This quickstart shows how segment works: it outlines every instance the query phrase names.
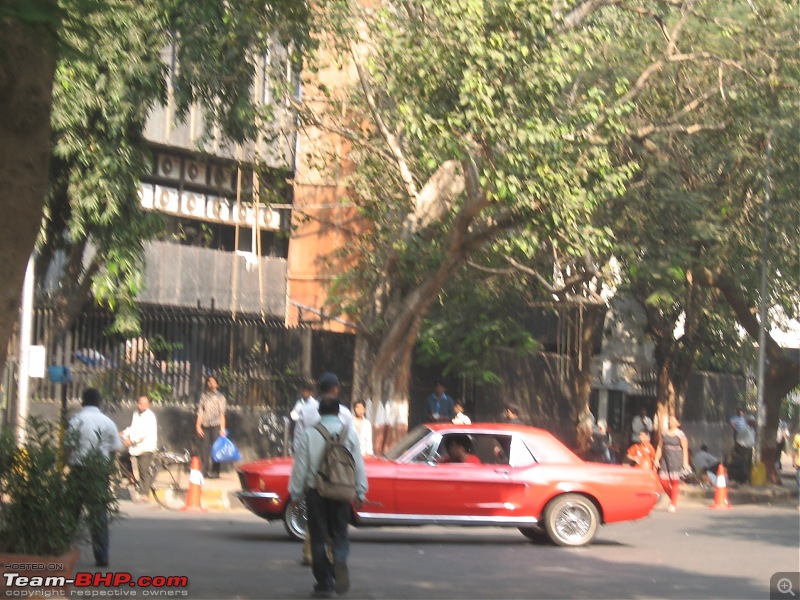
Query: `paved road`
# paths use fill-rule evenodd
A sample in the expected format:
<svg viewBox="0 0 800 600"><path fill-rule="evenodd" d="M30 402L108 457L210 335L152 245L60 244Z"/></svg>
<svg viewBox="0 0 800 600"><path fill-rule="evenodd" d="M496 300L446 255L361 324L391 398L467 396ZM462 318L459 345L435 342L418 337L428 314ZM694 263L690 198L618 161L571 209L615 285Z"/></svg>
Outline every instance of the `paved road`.
<svg viewBox="0 0 800 600"><path fill-rule="evenodd" d="M775 571L799 571L800 520L794 504L779 506L745 506L726 511L711 511L705 504L686 502L675 515L660 509L643 521L603 527L591 547L568 549L531 543L515 530L440 528L352 530L350 598L465 598L769 598L769 579ZM308 598L312 583L311 570L298 564L300 545L287 539L281 524L268 524L243 511L220 513L175 513L125 502L126 518L112 527L111 568L139 575L187 575L190 582L188 598ZM77 570L93 570L87 548Z"/></svg>

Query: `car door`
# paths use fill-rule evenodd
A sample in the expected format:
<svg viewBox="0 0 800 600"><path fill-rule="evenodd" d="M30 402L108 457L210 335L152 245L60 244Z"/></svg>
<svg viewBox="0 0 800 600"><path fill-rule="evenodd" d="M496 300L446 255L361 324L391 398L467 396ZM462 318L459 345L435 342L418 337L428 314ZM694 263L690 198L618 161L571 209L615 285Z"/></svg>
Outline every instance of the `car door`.
<svg viewBox="0 0 800 600"><path fill-rule="evenodd" d="M517 495L511 469L507 464L486 461L486 448L493 449L497 443L496 437L489 434L471 432L470 436L477 451L483 453L482 464L436 462L432 460L399 464L396 471L396 505L399 514L429 516L480 517L510 516L508 499ZM428 458L434 459L433 451L443 447L444 441L438 438L431 441Z"/></svg>

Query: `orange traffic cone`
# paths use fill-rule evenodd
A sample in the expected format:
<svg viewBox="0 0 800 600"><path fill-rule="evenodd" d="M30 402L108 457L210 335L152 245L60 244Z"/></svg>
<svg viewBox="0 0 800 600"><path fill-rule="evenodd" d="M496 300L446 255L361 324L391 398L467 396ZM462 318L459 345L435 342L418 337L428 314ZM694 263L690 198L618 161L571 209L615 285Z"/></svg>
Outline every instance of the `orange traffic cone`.
<svg viewBox="0 0 800 600"><path fill-rule="evenodd" d="M203 511L201 504L203 477L201 470L201 464L199 456L192 456L191 467L189 478L189 487L187 493L185 506L181 510Z"/></svg>
<svg viewBox="0 0 800 600"><path fill-rule="evenodd" d="M710 507L713 509L730 509L731 507L728 501L727 485L726 480L726 469L721 463L718 468L714 502Z"/></svg>

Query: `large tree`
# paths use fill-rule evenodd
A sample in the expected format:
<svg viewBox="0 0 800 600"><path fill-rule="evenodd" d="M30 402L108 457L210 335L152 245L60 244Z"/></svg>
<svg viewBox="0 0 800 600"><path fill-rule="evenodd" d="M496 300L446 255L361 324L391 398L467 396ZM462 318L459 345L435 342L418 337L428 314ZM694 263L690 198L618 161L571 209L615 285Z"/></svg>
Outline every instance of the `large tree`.
<svg viewBox="0 0 800 600"><path fill-rule="evenodd" d="M618 247L627 271L628 290L645 306L650 334L654 337L659 378L659 404L663 412L680 414L687 376L702 354L731 352L742 340L733 333L738 324L756 341L759 335L758 308L765 301L773 315L798 316L797 276L800 269L800 254L794 241L800 228L800 214L797 210L798 180L796 93L800 68L795 42L798 32L797 2L757 2L730 7L716 19L728 34L699 53L694 28L687 26L674 44L677 53L720 64L716 77L686 64L673 71L672 84L696 89L697 101L686 105L682 112L692 114L708 128L688 137L680 128L666 128L631 148L642 167L626 195L610 205L610 220L621 241ZM769 470L774 465L775 435L781 398L799 384L800 367L766 334L768 365L765 384L766 416L762 437L762 452ZM760 281L763 268L770 268L768 297L761 298ZM652 118L652 111L665 109L650 101L648 113L639 115L642 123ZM651 88L656 97L663 97L666 91L648 82L642 89ZM683 326L678 337L674 333L680 320ZM651 63L663 70L663 60ZM768 333L772 328L772 321L765 324Z"/></svg>
<svg viewBox="0 0 800 600"><path fill-rule="evenodd" d="M369 115L371 139L362 141L355 155L360 169L355 189L362 210L374 227L352 247L365 261L340 281L342 288L365 291L351 307L361 326L357 347L358 389L385 398L391 389L406 393L411 354L422 320L450 278L477 251L513 231L530 231L533 240L559 239L560 251L579 255L597 243L598 232L586 225L594 207L609 195L619 193L631 169L613 165L605 144L594 143L594 139L619 135L619 123L613 110L601 124L596 117L607 109L613 82L580 79L579 74L594 61L592 49L609 41L609 29L584 25L594 17L592 10L554 14L549 4L521 2L389 3L376 10L353 9L364 39L350 39L350 51L359 76L360 92L353 100L362 104Z"/></svg>
<svg viewBox="0 0 800 600"><path fill-rule="evenodd" d="M704 48L732 32L717 14L705 14L715 3L657 1L628 4L613 2L386 2L378 8L363 9L347 5L350 28L339 32L358 75L359 86L341 114L356 116L359 127L336 124L355 144L356 177L353 182L357 204L373 228L347 248L361 265L340 279L340 302L360 324L356 387L383 398L389 389L406 390L410 355L423 319L455 273L477 252L493 246L499 254L510 249L498 241L510 237L524 241L527 254L511 256L538 263L567 256L577 270L585 253L607 253L608 230L593 226L594 212L610 198L621 195L637 167L635 157L624 150L635 142L648 146L652 137L667 131L690 135L709 126L691 107L705 101L705 91L675 84L675 65L684 65L709 77L717 75L728 57L702 54ZM688 23L692 24L694 52L685 55L678 44ZM540 291L552 294L553 282ZM353 289L364 291L353 300Z"/></svg>
<svg viewBox="0 0 800 600"><path fill-rule="evenodd" d="M57 0L28 3L22 0L0 6L0 186L3 190L0 200L0 207L3 217L0 222L0 276L3 282L0 305L0 365L5 362L6 351L16 322L25 270L40 226L47 186L47 176L50 153L50 129L49 125L53 82L57 59L57 41L52 32L61 26Z"/></svg>
<svg viewBox="0 0 800 600"><path fill-rule="evenodd" d="M260 123L269 122L269 107L254 101L251 89L258 57L276 37L300 52L307 42L308 6L299 2L242 0L232 3L215 0L199 0L195 2L67 0L6 2L0 10L0 95L0 180L7 192L0 241L4 286L0 322L0 363L4 363L17 312L24 270L40 229L43 261L57 250L65 250L68 261L58 305L66 322L93 292L96 298L118 309L130 308L141 278L143 241L156 231L139 206L136 185L149 168L143 130L147 114L156 102L165 102L169 93L180 117L194 104L202 108L207 122L217 123L223 136L234 143L257 139ZM168 72L163 62L162 49L173 45L177 69Z"/></svg>

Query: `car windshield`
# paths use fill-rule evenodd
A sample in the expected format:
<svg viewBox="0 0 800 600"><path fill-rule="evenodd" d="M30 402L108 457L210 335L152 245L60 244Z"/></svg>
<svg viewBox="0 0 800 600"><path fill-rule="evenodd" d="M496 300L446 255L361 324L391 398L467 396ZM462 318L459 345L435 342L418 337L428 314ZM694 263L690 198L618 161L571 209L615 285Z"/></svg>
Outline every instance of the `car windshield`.
<svg viewBox="0 0 800 600"><path fill-rule="evenodd" d="M390 460L396 461L412 447L416 445L420 441L431 433L431 430L423 426L418 426L407 434L406 436L385 453L385 457Z"/></svg>

